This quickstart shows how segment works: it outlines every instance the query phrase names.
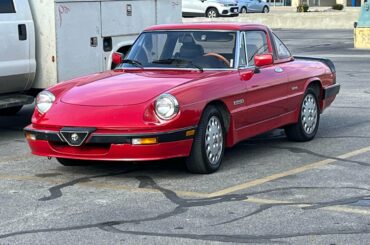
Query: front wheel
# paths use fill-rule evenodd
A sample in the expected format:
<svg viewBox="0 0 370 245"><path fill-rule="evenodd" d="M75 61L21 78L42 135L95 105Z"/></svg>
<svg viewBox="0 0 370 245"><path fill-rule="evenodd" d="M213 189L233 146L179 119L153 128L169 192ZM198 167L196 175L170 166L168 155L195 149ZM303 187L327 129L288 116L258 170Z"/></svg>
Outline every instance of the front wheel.
<svg viewBox="0 0 370 245"><path fill-rule="evenodd" d="M269 13L269 8L266 6L265 5L262 11L262 13Z"/></svg>
<svg viewBox="0 0 370 245"><path fill-rule="evenodd" d="M195 137L190 155L186 161L187 168L190 172L202 174L208 174L217 171L220 167L224 153L225 147L225 129L222 118L221 114L215 106L210 106L205 109L202 117Z"/></svg>
<svg viewBox="0 0 370 245"><path fill-rule="evenodd" d="M299 121L295 124L290 125L285 128L285 132L289 140L303 142L312 140L315 136L317 132L319 126L320 116L320 110L318 102L317 95L312 87L309 87L306 92L303 99L300 109Z"/></svg>
<svg viewBox="0 0 370 245"><path fill-rule="evenodd" d="M241 11L239 11L243 14L246 14L247 12L247 8L246 7L242 7Z"/></svg>
<svg viewBox="0 0 370 245"><path fill-rule="evenodd" d="M215 8L211 8L207 10L206 13L206 17L209 18L215 18L219 16L218 10Z"/></svg>

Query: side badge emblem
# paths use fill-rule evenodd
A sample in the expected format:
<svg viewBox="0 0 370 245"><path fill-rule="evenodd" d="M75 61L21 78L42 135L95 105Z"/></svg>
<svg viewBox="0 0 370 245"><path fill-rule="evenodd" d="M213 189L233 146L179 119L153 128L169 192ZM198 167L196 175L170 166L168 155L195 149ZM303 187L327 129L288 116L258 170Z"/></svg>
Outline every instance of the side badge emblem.
<svg viewBox="0 0 370 245"><path fill-rule="evenodd" d="M245 100L244 102L244 99L240 99L235 101L232 103L236 106L239 105L244 104Z"/></svg>

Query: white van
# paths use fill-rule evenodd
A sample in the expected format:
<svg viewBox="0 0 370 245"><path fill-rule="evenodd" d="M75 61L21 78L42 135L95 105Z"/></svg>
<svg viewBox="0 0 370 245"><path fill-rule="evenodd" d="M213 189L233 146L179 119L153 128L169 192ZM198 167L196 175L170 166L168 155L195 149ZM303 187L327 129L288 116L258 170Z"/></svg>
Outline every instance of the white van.
<svg viewBox="0 0 370 245"><path fill-rule="evenodd" d="M39 91L62 81L76 77L111 69L112 65L111 57L113 52L126 53L138 35L145 27L157 24L168 23L181 23L181 0L83 0L0 0L0 114L10 114L18 112L24 104L32 103L35 94Z"/></svg>
<svg viewBox="0 0 370 245"><path fill-rule="evenodd" d="M221 16L238 16L239 14L238 3L234 0L182 0L182 13L183 17L204 17L213 18Z"/></svg>

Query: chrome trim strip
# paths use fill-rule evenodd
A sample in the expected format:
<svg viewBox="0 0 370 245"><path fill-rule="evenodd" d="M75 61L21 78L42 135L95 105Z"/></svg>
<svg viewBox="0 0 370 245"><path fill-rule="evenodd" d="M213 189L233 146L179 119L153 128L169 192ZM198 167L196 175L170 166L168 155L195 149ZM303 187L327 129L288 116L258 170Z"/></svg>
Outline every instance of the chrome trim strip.
<svg viewBox="0 0 370 245"><path fill-rule="evenodd" d="M190 126L192 127L188 127L180 129L169 131L157 133L153 132L154 133L147 133L129 134L112 134L96 133L92 133L91 136L94 137L102 137L107 136L111 137L118 136L137 137L150 136L157 136L169 134L175 133L183 131L192 130L197 128L197 126Z"/></svg>
<svg viewBox="0 0 370 245"><path fill-rule="evenodd" d="M96 133L92 133L89 135L98 137L107 136L121 136L134 137L138 136L139 137L155 135L156 136L174 133L195 129L197 129L197 126L192 126L184 128L169 131L156 133L157 132L130 134L112 134ZM23 131L29 132L50 134L54 134L59 136L59 131L41 130L31 129L27 129L27 128ZM86 132L84 131L79 131L82 132Z"/></svg>

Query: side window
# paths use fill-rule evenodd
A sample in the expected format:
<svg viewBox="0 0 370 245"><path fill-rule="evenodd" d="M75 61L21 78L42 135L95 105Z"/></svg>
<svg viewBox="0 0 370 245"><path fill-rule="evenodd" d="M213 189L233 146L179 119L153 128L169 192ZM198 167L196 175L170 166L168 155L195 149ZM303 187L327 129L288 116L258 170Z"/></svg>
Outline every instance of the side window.
<svg viewBox="0 0 370 245"><path fill-rule="evenodd" d="M15 13L15 10L13 0L1 0L0 3L0 14L3 13Z"/></svg>
<svg viewBox="0 0 370 245"><path fill-rule="evenodd" d="M280 58L278 59L282 59L291 57L291 53L290 52L287 48L278 37L274 34L274 41L278 57Z"/></svg>
<svg viewBox="0 0 370 245"><path fill-rule="evenodd" d="M240 57L239 55L239 65L240 67L244 67L248 65L247 63L246 54L245 43L245 39L244 32L241 36L241 38L239 50L240 50L239 53Z"/></svg>
<svg viewBox="0 0 370 245"><path fill-rule="evenodd" d="M262 31L248 31L245 33L246 37L246 42L247 54L248 62L249 66L254 66L254 56L258 54L264 54L269 52L268 48L267 39L266 33Z"/></svg>

